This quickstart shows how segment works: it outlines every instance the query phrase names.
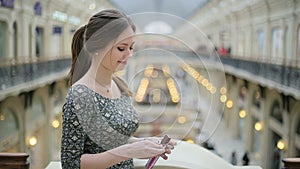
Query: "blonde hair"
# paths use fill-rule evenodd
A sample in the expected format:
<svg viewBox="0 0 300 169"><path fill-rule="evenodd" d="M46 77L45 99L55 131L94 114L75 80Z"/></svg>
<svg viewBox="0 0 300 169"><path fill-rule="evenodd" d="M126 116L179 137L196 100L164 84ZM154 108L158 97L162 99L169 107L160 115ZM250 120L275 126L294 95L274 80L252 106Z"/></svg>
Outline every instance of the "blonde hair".
<svg viewBox="0 0 300 169"><path fill-rule="evenodd" d="M116 84L117 84L121 91L122 92L129 96L133 96L133 93L130 89L126 82L119 77L117 76L113 76L113 79Z"/></svg>

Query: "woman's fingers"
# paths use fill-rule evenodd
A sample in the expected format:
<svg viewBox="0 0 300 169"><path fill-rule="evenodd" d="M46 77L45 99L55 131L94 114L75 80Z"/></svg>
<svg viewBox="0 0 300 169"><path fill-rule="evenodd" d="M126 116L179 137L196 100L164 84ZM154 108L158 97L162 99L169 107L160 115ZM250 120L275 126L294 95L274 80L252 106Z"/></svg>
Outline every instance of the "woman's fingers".
<svg viewBox="0 0 300 169"><path fill-rule="evenodd" d="M166 145L165 149L173 150L174 148L174 146L172 145Z"/></svg>
<svg viewBox="0 0 300 169"><path fill-rule="evenodd" d="M154 148L160 148L158 149L164 148L164 146L158 142L154 142L150 140L145 140L143 141L145 145L148 145Z"/></svg>
<svg viewBox="0 0 300 169"><path fill-rule="evenodd" d="M175 140L171 139L168 144L174 146L178 145L177 144L177 142Z"/></svg>
<svg viewBox="0 0 300 169"><path fill-rule="evenodd" d="M144 138L143 143L146 147L147 145L149 149L148 150L153 153L154 152L158 154L162 154L160 155L164 160L168 159L167 155L165 154L171 154L172 151L177 144L177 142L175 140L171 139L168 144L164 145L160 144L161 140L160 138L154 137L147 137L149 138Z"/></svg>

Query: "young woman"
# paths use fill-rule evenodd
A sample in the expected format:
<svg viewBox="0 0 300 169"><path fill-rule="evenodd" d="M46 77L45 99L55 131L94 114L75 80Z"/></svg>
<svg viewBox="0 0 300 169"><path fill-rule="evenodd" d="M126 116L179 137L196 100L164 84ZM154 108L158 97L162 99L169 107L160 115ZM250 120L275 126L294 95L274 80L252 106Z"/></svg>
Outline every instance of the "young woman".
<svg viewBox="0 0 300 169"><path fill-rule="evenodd" d="M136 138L131 136L138 127L138 115L131 103L130 97L132 93L125 82L114 75L115 72L124 69L128 60L133 54L135 27L131 20L125 15L118 10L108 9L100 12L91 17L88 23L77 30L74 35L72 45L72 64L70 72L70 88L63 109L61 160L63 169L91 169L110 168L115 169L120 168L125 169L134 167L132 158L149 158L160 155L167 160L165 153L170 154L176 143L173 139L168 146L164 147L159 143L159 139L154 137L146 138Z"/></svg>

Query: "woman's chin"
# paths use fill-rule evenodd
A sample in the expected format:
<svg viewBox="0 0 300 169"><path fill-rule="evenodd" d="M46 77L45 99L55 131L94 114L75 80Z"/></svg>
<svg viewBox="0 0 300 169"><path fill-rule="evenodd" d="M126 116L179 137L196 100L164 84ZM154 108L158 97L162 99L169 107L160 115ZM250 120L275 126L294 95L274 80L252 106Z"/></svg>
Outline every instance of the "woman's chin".
<svg viewBox="0 0 300 169"><path fill-rule="evenodd" d="M116 72L121 71L125 69L125 65L120 66L122 65L118 66L116 69Z"/></svg>

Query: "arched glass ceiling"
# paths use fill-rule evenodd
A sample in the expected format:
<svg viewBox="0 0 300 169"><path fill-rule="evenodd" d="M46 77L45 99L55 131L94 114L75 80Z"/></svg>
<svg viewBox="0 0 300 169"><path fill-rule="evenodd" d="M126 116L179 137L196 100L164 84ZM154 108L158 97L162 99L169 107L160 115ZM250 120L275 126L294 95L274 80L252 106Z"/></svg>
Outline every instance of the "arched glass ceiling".
<svg viewBox="0 0 300 169"><path fill-rule="evenodd" d="M204 6L209 0L131 0L127 1L121 0L109 0L109 2L115 6L117 8L121 10L125 13L129 15L133 15L139 13L151 12L168 14L173 15L182 19L187 19L192 16L195 12ZM156 14L159 17L152 16L154 17L143 18L144 22L149 23L153 22L154 21L165 22L172 27L172 29L176 30L179 26L182 23L175 19L171 20L167 17L166 18L162 17L161 16Z"/></svg>
<svg viewBox="0 0 300 169"><path fill-rule="evenodd" d="M193 13L204 5L209 1L207 0L130 0L125 2L124 0L108 0L117 7L122 10L127 14L131 14L145 12L158 12L167 13L178 16L183 18L187 18L193 14Z"/></svg>

